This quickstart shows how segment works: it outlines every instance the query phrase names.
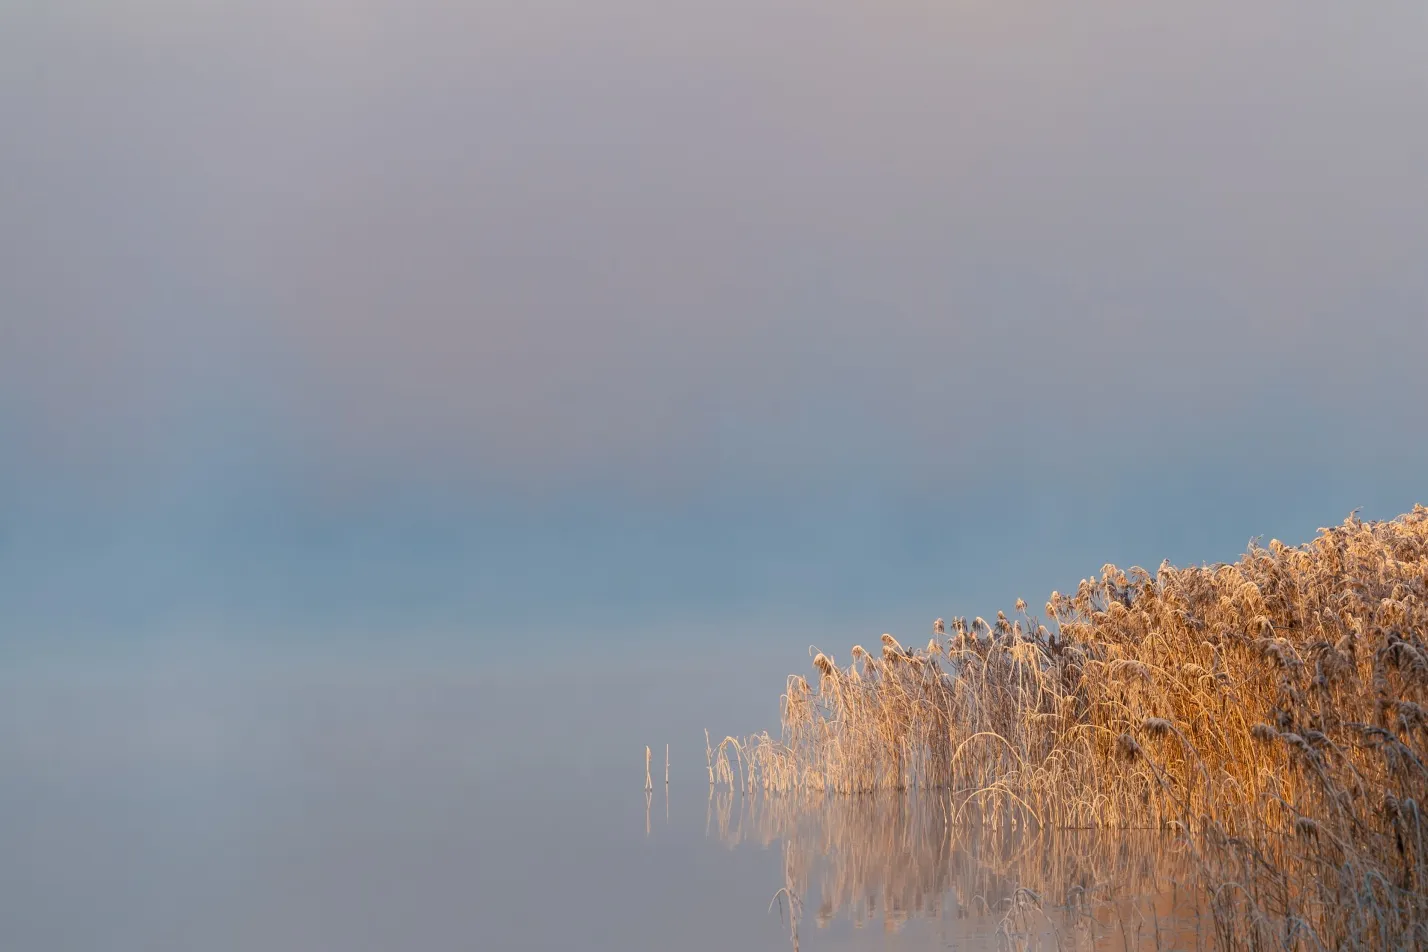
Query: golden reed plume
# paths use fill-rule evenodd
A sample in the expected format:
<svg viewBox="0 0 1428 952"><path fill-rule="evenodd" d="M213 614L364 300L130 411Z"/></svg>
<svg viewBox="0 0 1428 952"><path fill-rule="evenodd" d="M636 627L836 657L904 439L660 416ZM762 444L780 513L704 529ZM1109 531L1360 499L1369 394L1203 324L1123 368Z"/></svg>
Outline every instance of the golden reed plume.
<svg viewBox="0 0 1428 952"><path fill-rule="evenodd" d="M1422 814L1428 783L1428 508L1420 506L1393 521L1365 522L1353 515L1303 546L1253 545L1238 562L1177 569L1164 562L1156 573L1107 565L1069 594L1051 593L1044 620L1030 616L1019 599L1015 618L936 623L927 649L909 649L887 634L877 655L856 646L846 668L821 651L814 659L817 685L792 675L783 698L781 737L728 738L710 753L713 778L736 791L829 796L918 788L938 791L953 827L970 816L1036 831L1115 827L1169 831L1197 858L1200 880L1223 948L1428 948L1428 829Z"/></svg>

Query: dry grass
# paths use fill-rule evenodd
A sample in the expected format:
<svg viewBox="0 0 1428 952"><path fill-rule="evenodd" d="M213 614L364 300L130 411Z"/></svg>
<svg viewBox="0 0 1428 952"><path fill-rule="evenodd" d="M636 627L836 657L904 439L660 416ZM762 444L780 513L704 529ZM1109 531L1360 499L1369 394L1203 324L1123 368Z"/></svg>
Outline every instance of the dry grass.
<svg viewBox="0 0 1428 952"><path fill-rule="evenodd" d="M1146 571L1108 565L1070 594L1053 593L1041 621L1019 601L1015 617L937 625L926 648L908 649L886 634L874 652L856 646L846 667L819 653L814 659L816 683L790 676L782 704L782 735L725 740L710 756L715 779L743 791L855 794L917 787L941 790L954 827L974 811L991 822L1032 830L1114 827L1168 830L1190 848L1224 948L1428 948L1428 835L1422 813L1428 773L1428 510L1421 506L1391 522L1363 522L1352 516L1304 546L1254 546L1235 564Z"/></svg>

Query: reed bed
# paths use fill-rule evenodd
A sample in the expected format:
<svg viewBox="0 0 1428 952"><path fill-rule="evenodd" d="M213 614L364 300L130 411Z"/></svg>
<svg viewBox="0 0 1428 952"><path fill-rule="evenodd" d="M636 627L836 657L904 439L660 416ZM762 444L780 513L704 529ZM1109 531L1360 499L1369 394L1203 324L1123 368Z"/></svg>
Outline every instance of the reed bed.
<svg viewBox="0 0 1428 952"><path fill-rule="evenodd" d="M1389 521L1362 521L1354 515L1301 546L1253 544L1236 563L1148 571L1107 565L1068 594L1053 592L1040 618L1019 601L1013 616L936 623L926 647L906 647L887 634L873 651L854 645L848 665L816 653L813 679L791 675L781 702L781 734L727 740L709 751L711 779L739 792L853 795L921 788L940 792L951 828L975 812L984 821L1032 831L1089 828L1155 829L1177 838L1197 863L1197 879L1224 948L1428 948L1428 833L1422 816L1428 769L1428 507Z"/></svg>

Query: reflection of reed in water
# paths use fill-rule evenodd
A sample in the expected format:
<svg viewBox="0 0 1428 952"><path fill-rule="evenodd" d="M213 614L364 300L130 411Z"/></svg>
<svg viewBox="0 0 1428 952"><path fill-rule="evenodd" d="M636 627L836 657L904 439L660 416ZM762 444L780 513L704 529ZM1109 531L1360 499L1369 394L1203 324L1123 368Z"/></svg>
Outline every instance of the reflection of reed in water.
<svg viewBox="0 0 1428 952"><path fill-rule="evenodd" d="M1192 861L1164 836L1148 831L1061 830L1033 832L1009 822L984 822L981 818L949 828L946 799L926 794L807 797L743 797L722 792L710 799L711 832L731 848L744 841L783 848L785 886L821 929L843 916L858 928L880 921L885 931L899 932L910 919L937 920L952 931L969 932L979 922L1001 948L1197 948L1214 943L1201 929Z"/></svg>

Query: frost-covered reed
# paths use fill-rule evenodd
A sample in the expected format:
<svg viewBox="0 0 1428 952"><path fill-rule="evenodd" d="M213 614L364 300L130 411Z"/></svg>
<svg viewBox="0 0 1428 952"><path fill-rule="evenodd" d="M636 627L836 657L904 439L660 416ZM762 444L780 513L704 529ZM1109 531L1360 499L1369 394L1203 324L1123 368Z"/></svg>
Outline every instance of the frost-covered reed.
<svg viewBox="0 0 1428 952"><path fill-rule="evenodd" d="M1031 829L1102 827L1172 830L1196 856L1223 946L1423 949L1428 942L1428 674L1428 507L1390 521L1368 523L1353 516L1303 546L1253 545L1237 563L1149 571L1108 565L1069 594L1053 593L1040 620L1019 601L1014 617L937 624L926 648L909 649L887 634L875 652L854 645L848 665L818 652L812 680L792 675L782 698L782 735L725 740L710 756L715 779L737 790L845 795L918 787L940 790L954 826L970 811Z"/></svg>

